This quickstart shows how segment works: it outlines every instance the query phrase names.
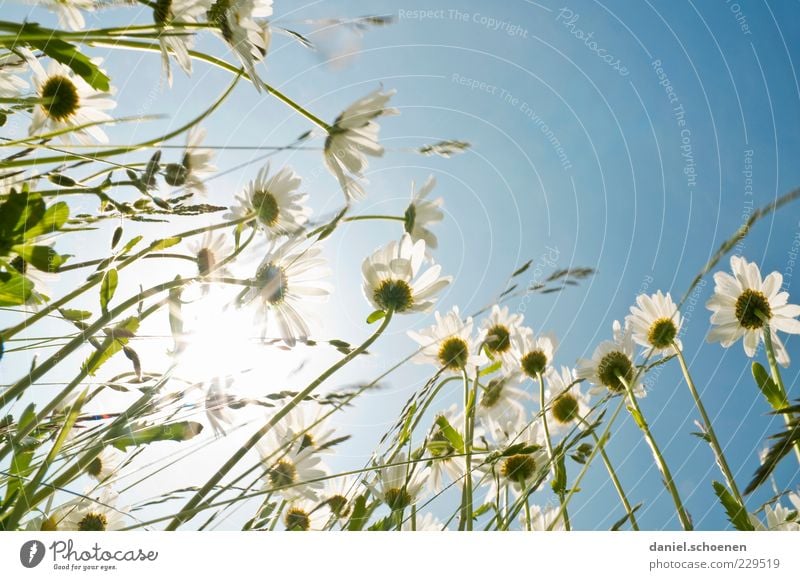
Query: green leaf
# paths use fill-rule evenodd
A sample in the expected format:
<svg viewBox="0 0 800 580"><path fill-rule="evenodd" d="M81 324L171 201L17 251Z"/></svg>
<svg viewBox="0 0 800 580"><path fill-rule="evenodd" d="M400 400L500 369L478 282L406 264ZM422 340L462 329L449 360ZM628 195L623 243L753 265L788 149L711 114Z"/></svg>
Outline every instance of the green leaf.
<svg viewBox="0 0 800 580"><path fill-rule="evenodd" d="M567 489L567 474L564 462L565 461L563 452L559 452L553 459L554 476L551 485L554 492L558 495L564 494Z"/></svg>
<svg viewBox="0 0 800 580"><path fill-rule="evenodd" d="M13 251L20 255L24 261L30 264L38 270L45 272L56 272L61 265L67 260L67 256L61 256L49 246L23 244L25 245L16 245L12 247Z"/></svg>
<svg viewBox="0 0 800 580"><path fill-rule="evenodd" d="M435 419L435 424L439 427L441 434L445 437L457 453L464 453L464 442L459 432L453 428L444 415L440 415Z"/></svg>
<svg viewBox="0 0 800 580"><path fill-rule="evenodd" d="M100 91L108 91L110 87L110 79L86 56L79 51L76 46L59 37L59 31L50 29L44 28L35 23L22 23L0 22L0 30L8 31L26 40L19 42L20 45L24 43L43 52L48 56L72 69L74 73L81 77L91 86Z"/></svg>
<svg viewBox="0 0 800 580"><path fill-rule="evenodd" d="M512 273L511 278L515 277L523 273L527 270L529 269L533 262L533 260L530 260L527 262L522 266L514 272Z"/></svg>
<svg viewBox="0 0 800 580"><path fill-rule="evenodd" d="M783 458L790 453L794 446L800 443L800 419L793 419L788 426L787 430L769 437L777 442L770 447L760 466L756 471L753 477L744 492L745 494L749 494L754 491L769 478Z"/></svg>
<svg viewBox="0 0 800 580"><path fill-rule="evenodd" d="M614 523L610 530L611 531L618 531L629 519L631 515L635 515L636 511L644 504L640 503L631 508L631 514L626 513L624 516Z"/></svg>
<svg viewBox="0 0 800 580"><path fill-rule="evenodd" d="M352 512L348 526L348 531L361 531L367 522L370 514L370 511L367 506L367 498L364 494L360 495L354 500L353 505Z"/></svg>
<svg viewBox="0 0 800 580"><path fill-rule="evenodd" d="M183 421L170 424L148 426L138 423L125 429L125 433L110 439L109 443L123 452L129 447L134 447L160 441L187 441L198 435L203 429L203 424L191 421Z"/></svg>
<svg viewBox="0 0 800 580"><path fill-rule="evenodd" d="M154 241L149 247L149 251L157 251L171 247L181 242L182 238L178 237L171 237L163 239Z"/></svg>
<svg viewBox="0 0 800 580"><path fill-rule="evenodd" d="M127 253L140 242L144 237L140 235L133 238L127 242L120 252L120 255L123 255Z"/></svg>
<svg viewBox="0 0 800 580"><path fill-rule="evenodd" d="M63 187L73 187L78 184L74 179L68 176L58 173L50 173L47 177L49 181L56 185Z"/></svg>
<svg viewBox="0 0 800 580"><path fill-rule="evenodd" d="M12 306L24 304L29 300L34 285L26 278L15 271L9 271L7 272L0 272L0 306Z"/></svg>
<svg viewBox="0 0 800 580"><path fill-rule="evenodd" d="M109 359L123 348L138 329L139 321L136 317L130 317L114 327L113 329L106 329L106 337L100 347L82 364L88 373L94 377L97 370Z"/></svg>
<svg viewBox="0 0 800 580"><path fill-rule="evenodd" d="M112 236L111 245L111 249L113 249L119 242L123 233L123 228L119 225L115 230Z"/></svg>
<svg viewBox="0 0 800 580"><path fill-rule="evenodd" d="M746 509L734 498L723 484L717 481L713 481L712 484L714 491L725 510L729 520L736 530L743 531L753 531L754 527L750 521Z"/></svg>
<svg viewBox="0 0 800 580"><path fill-rule="evenodd" d="M100 303L102 311L106 313L108 305L115 293L118 283L118 275L117 270L112 268L106 272L101 283L100 296Z"/></svg>
<svg viewBox="0 0 800 580"><path fill-rule="evenodd" d="M26 228L23 232L23 240L29 240L42 235L59 231L69 218L69 206L64 202L58 202L53 204L44 211L40 219L37 219L35 224L27 224Z"/></svg>
<svg viewBox="0 0 800 580"><path fill-rule="evenodd" d="M91 317L92 313L88 311L73 309L65 309L61 308L63 309L59 309L59 313L66 319L70 321L83 321Z"/></svg>
<svg viewBox="0 0 800 580"><path fill-rule="evenodd" d="M386 312L382 310L376 310L369 315L366 320L367 324L372 324L377 321L382 319L386 316Z"/></svg>
<svg viewBox="0 0 800 580"><path fill-rule="evenodd" d="M752 362L752 373L757 385L768 402L772 406L774 410L779 410L787 406L788 402L778 385L772 379L764 367L759 362Z"/></svg>

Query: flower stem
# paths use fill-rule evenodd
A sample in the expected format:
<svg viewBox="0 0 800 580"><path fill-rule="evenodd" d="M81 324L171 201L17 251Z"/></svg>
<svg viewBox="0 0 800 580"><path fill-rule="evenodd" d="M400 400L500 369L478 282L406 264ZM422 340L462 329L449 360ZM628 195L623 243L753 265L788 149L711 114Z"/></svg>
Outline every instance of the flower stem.
<svg viewBox="0 0 800 580"><path fill-rule="evenodd" d="M638 523L630 503L612 464L604 448L604 444L592 429L591 434L593 439L606 468L606 469L624 508L627 514L633 530L639 531ZM578 417L579 422L588 428L589 425L584 418Z"/></svg>
<svg viewBox="0 0 800 580"><path fill-rule="evenodd" d="M557 469L549 429L546 410L544 381L542 373L538 373L539 389L539 400L543 426L545 435L545 439L550 465L555 476ZM557 492L562 509L561 511L563 515L566 532L571 530L568 512L564 504L565 494L565 490L559 489ZM527 496L526 498L526 509L527 507Z"/></svg>
<svg viewBox="0 0 800 580"><path fill-rule="evenodd" d="M472 531L472 508L473 496L471 466L472 438L472 420L474 409L474 405L475 395L473 390L470 386L470 382L466 369L463 369L464 401L464 439L465 461L465 470L462 500L462 517L463 529L467 531Z"/></svg>
<svg viewBox="0 0 800 580"><path fill-rule="evenodd" d="M768 324L764 325L764 338L765 348L773 380L778 388L785 401L789 399L782 378L778 365L775 353L771 334L771 330ZM789 413L781 413L785 423L790 429L794 428L792 422L794 417ZM800 441L795 441L794 446L795 455L800 463Z"/></svg>
<svg viewBox="0 0 800 580"><path fill-rule="evenodd" d="M165 529L169 531L175 530L186 521L187 514L192 514L196 508L208 494L235 466L274 426L332 375L371 346L387 328L392 318L393 313L390 309L383 319L379 328L362 344L330 367L304 389L296 395L282 408L278 411L255 433L238 449L185 505L172 519Z"/></svg>
<svg viewBox="0 0 800 580"><path fill-rule="evenodd" d="M530 501L529 494L527 488L527 484L523 490L525 497L525 504L524 502L526 522L527 531L532 531L532 522L530 506Z"/></svg>
<svg viewBox="0 0 800 580"><path fill-rule="evenodd" d="M400 216L382 215L361 215L357 216L345 217L342 221L347 222L366 220L386 220L405 221L405 218Z"/></svg>
<svg viewBox="0 0 800 580"><path fill-rule="evenodd" d="M703 404L689 371L688 366L681 350L677 344L673 343L673 347L677 355L685 379L703 421L703 427L707 436L718 465L727 483L729 488L740 505L744 508L745 504L726 459L709 417Z"/></svg>
<svg viewBox="0 0 800 580"><path fill-rule="evenodd" d="M631 384L620 375L618 375L619 380L625 387L629 404L628 409L642 433L653 454L656 464L663 477L663 482L675 505L678 517L684 530L690 532L693 528L690 518L685 510L668 466L650 430L649 426L642 413L632 389Z"/></svg>

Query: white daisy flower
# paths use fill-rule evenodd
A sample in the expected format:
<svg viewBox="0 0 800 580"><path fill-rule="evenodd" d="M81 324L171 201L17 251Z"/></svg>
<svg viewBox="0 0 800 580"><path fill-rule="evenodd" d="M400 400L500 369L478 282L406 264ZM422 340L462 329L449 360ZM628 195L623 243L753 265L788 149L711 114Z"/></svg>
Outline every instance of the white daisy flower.
<svg viewBox="0 0 800 580"><path fill-rule="evenodd" d="M212 4L212 0L158 0L154 5L153 18L160 31L159 36L159 41L162 57L162 69L166 75L169 86L172 86L172 73L170 65L169 54L172 53L181 68L187 75L191 75L192 69L192 63L189 51L193 45L194 34L189 29L178 27L173 29L174 25L190 24L197 23L202 16L206 13Z"/></svg>
<svg viewBox="0 0 800 580"><path fill-rule="evenodd" d="M765 505L764 510L766 518L766 527L757 516L753 514L749 514L749 518L754 528L758 531L800 531L800 518L798 518L797 504L794 505L796 509L791 510L776 502L774 506Z"/></svg>
<svg viewBox="0 0 800 580"><path fill-rule="evenodd" d="M664 294L660 291L650 296L642 294L637 297L635 306L631 306L630 310L631 314L626 317L626 323L631 326L633 340L638 344L649 349L653 349L653 354L671 354L675 352L673 341L679 349L683 347L678 337L683 323L681 315L670 294Z"/></svg>
<svg viewBox="0 0 800 580"><path fill-rule="evenodd" d="M400 242L394 241L377 250L362 263L362 273L364 278L363 291L366 298L378 310L391 310L398 313L423 312L429 311L433 307L435 296L452 281L451 276L440 277L441 266L434 264L422 274L418 276L425 257L425 242L421 240L414 243L408 234L404 234Z"/></svg>
<svg viewBox="0 0 800 580"><path fill-rule="evenodd" d="M215 275L225 275L226 267L219 268L219 264L233 253L233 245L230 236L227 232L209 230L203 234L201 238L196 238L190 242L188 246L189 252L194 255L197 266L199 276L205 277L212 273Z"/></svg>
<svg viewBox="0 0 800 580"><path fill-rule="evenodd" d="M125 527L125 519L128 509L124 508L119 509L115 507L118 499L118 494L106 486L100 489L100 494L93 499L88 497L73 501L57 510L57 515L54 519L59 531L110 531L119 530Z"/></svg>
<svg viewBox="0 0 800 580"><path fill-rule="evenodd" d="M476 416L484 425L487 430L493 431L500 425L511 425L512 430L517 431L522 428L525 412L523 403L531 398L522 388L519 388L524 378L518 373L513 373L507 376L490 380L479 394L477 399Z"/></svg>
<svg viewBox="0 0 800 580"><path fill-rule="evenodd" d="M267 22L254 20L268 17L272 15L272 0L216 0L211 6L207 13L208 21L216 25L219 33L232 49L242 64L257 90L261 91L261 82L255 70L255 64L263 60L267 53L271 38L271 31Z"/></svg>
<svg viewBox="0 0 800 580"><path fill-rule="evenodd" d="M316 501L302 500L296 500L289 504L283 516L283 522L287 531L319 531L324 530L330 518L331 514L326 504L320 504Z"/></svg>
<svg viewBox="0 0 800 580"><path fill-rule="evenodd" d="M32 53L25 48L26 59L33 72L33 78L37 95L41 102L35 106L29 133L34 135L73 128L92 123L98 123L111 120L110 116L104 112L117 106L110 94L95 90L69 68L53 60L46 71ZM108 138L99 125L93 125L58 136L61 140L69 142L71 135L81 144L90 144L92 140L102 143L108 143Z"/></svg>
<svg viewBox="0 0 800 580"><path fill-rule="evenodd" d="M554 335L547 333L536 337L530 328L520 327L511 335L513 352L516 362L516 368L528 377L537 380L540 374L544 375L552 364L557 345L557 340Z"/></svg>
<svg viewBox="0 0 800 580"><path fill-rule="evenodd" d="M582 422L590 412L590 395L581 392L580 385L576 378L573 370L568 367L562 366L560 373L553 368L545 377L547 388L545 396L548 420L548 425L553 432L566 429L574 424L582 425Z"/></svg>
<svg viewBox="0 0 800 580"><path fill-rule="evenodd" d="M496 428L494 435L500 449L505 449L513 445L525 444L526 448L521 452L501 457L493 464L484 464L480 469L488 473L491 481L487 496L487 501L491 501L496 497L498 486L502 489L507 485L517 496L525 490L530 491L532 485L545 480L549 477L549 461L545 445L544 434L540 421L536 421L529 424L520 432L514 432L506 428Z"/></svg>
<svg viewBox="0 0 800 580"><path fill-rule="evenodd" d="M634 363L634 346L631 329L628 325L623 329L618 321L614 321L613 326L614 339L610 341L605 341L597 346L591 359L579 359L576 371L577 378L584 379L596 386L588 391L592 394L602 394L606 388L613 394L622 394L626 392L624 380L628 383L635 396L642 398L646 395L641 383L640 377L634 380L638 373Z"/></svg>
<svg viewBox="0 0 800 580"><path fill-rule="evenodd" d="M452 481L459 481L465 474L465 457L456 454L454 448L443 432L440 426L435 421L428 436L426 447L431 459L429 464L432 489L437 492L442 490L445 475ZM463 414L458 412L458 407L454 404L446 412L442 414L447 421L457 431L463 423Z"/></svg>
<svg viewBox="0 0 800 580"><path fill-rule="evenodd" d="M301 179L290 167L284 167L272 176L269 175L270 165L268 162L258 173L256 179L248 184L242 194L236 197L236 203L223 218L233 220L255 213L255 223L271 237L296 234L308 220L311 212L310 208L304 205L309 195L297 191L301 184Z"/></svg>
<svg viewBox="0 0 800 580"><path fill-rule="evenodd" d="M216 171L216 167L212 162L214 155L213 150L202 148L201 145L207 134L206 130L196 125L187 132L186 148L181 165L183 169L181 173L183 187L191 193L206 194L205 179Z"/></svg>
<svg viewBox="0 0 800 580"><path fill-rule="evenodd" d="M385 106L396 91L383 92L378 89L351 105L337 117L330 129L324 145L324 156L326 164L337 179L348 200L365 198L365 193L359 181L368 165L366 155L381 157L385 149L378 143L379 126L375 120L382 116L390 116L399 114L397 110Z"/></svg>
<svg viewBox="0 0 800 580"><path fill-rule="evenodd" d="M763 336L764 327L769 326L777 360L782 366L789 366L789 355L777 334L778 330L792 334L800 334L800 322L796 319L800 314L800 306L788 303L789 293L780 291L783 283L783 277L779 272L773 272L763 279L757 265L737 256L732 256L730 262L733 275L723 272L714 273L715 292L706 305L713 313L710 320L713 326L708 335L708 342L720 342L726 349L742 337L745 352L749 357L753 357Z"/></svg>
<svg viewBox="0 0 800 580"><path fill-rule="evenodd" d="M401 530L406 532L411 531L434 531L438 532L443 531L448 531L447 527L437 518L431 512L428 512L421 516L417 513L416 527L410 518L407 518L403 524Z"/></svg>
<svg viewBox="0 0 800 580"><path fill-rule="evenodd" d="M328 474L321 460L313 448L301 448L302 442L285 445L273 438L271 443L261 448L262 460L265 467L264 481L266 490L273 490L289 501L306 498L310 500L317 501L319 497L318 492L324 488L323 478Z"/></svg>
<svg viewBox="0 0 800 580"><path fill-rule="evenodd" d="M330 512L337 520L346 521L352 512L352 500L354 495L358 488L355 477L349 476L339 476L326 480L323 491L320 493L322 499L327 505Z"/></svg>
<svg viewBox="0 0 800 580"><path fill-rule="evenodd" d="M300 313L308 300L325 300L330 292L330 286L319 279L329 274L326 260L321 256L322 250L317 244L305 249L298 247L302 240L289 240L270 249L259 265L252 281L253 285L241 293L239 299L242 304L256 302L256 323L263 326L265 335L270 315L274 317L283 341L289 346L294 346L297 341L306 341L310 334L309 327Z"/></svg>
<svg viewBox="0 0 800 580"><path fill-rule="evenodd" d="M465 321L461 318L458 307L455 306L443 316L437 311L435 315L436 323L421 332L409 331L407 335L423 347L413 360L419 364L431 364L448 372L457 374L466 371L470 376L474 374L480 366L486 363L487 359L477 348L482 339L482 333L473 339L473 320L469 316Z"/></svg>
<svg viewBox="0 0 800 580"><path fill-rule="evenodd" d="M408 463L408 457L402 452L396 455L391 464L385 465L382 458L378 464L378 470L376 480L366 484L377 498L386 503L392 511L402 510L414 504L422 498L428 475L427 471L414 464Z"/></svg>
<svg viewBox="0 0 800 580"><path fill-rule="evenodd" d="M438 247L438 238L430 231L429 227L442 221L444 216L441 207L444 201L441 197L431 201L426 199L437 183L435 178L432 174L417 192L412 182L412 200L404 215L404 227L406 232L410 234L414 241L424 240L429 252Z"/></svg>
<svg viewBox="0 0 800 580"><path fill-rule="evenodd" d="M25 71L25 60L13 53L8 53L0 56L0 97L5 98L15 98L20 96L30 85L23 79L15 75L15 73L20 73Z"/></svg>
<svg viewBox="0 0 800 580"><path fill-rule="evenodd" d="M319 409L312 415L305 414L304 407L301 405L296 407L289 413L274 427L272 432L281 444L292 444L297 443L299 450L311 449L316 452L323 452L329 450L328 446L335 438L335 429L331 428L328 421L320 418L323 412Z"/></svg>
<svg viewBox="0 0 800 580"><path fill-rule="evenodd" d="M514 350L514 344L521 344L525 337L516 335L522 335L529 330L522 327L524 315L517 313L511 314L507 306L501 307L495 303L492 307L489 315L482 324L485 334L484 346L492 358L498 358L502 361L505 368L509 370L516 368L517 360Z"/></svg>
<svg viewBox="0 0 800 580"><path fill-rule="evenodd" d="M93 11L95 7L95 0L36 0L35 3L56 12L60 27L76 31L84 28L85 24L85 20L81 10L89 11Z"/></svg>
<svg viewBox="0 0 800 580"><path fill-rule="evenodd" d="M548 531L548 529L558 515L560 508L556 507L547 507L543 508L538 505L530 505L531 523L531 531ZM565 529L563 517L553 526L552 531L562 531ZM525 513L522 516L522 524L524 530L527 525Z"/></svg>
<svg viewBox="0 0 800 580"><path fill-rule="evenodd" d="M99 455L98 455L85 467L84 471L91 477L101 483L106 484L117 472L126 455L115 448L110 446L106 446Z"/></svg>

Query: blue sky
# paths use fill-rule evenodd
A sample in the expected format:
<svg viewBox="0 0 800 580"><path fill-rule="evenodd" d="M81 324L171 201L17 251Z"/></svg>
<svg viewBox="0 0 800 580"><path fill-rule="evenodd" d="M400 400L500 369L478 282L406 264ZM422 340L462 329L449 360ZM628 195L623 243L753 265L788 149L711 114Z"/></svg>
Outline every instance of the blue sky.
<svg viewBox="0 0 800 580"><path fill-rule="evenodd" d="M536 330L551 330L560 337L557 365L570 365L610 335L612 321L623 317L639 292L660 289L681 296L698 270L753 210L800 184L800 88L794 63L800 62L798 4L793 2L588 2L407 2L318 1L297 8L276 0L274 25L309 32L305 19L372 14L394 15L394 24L365 32L364 36L312 37L329 46L360 42L359 54L325 63L325 55L309 52L285 35L275 34L263 78L330 121L343 107L380 85L398 91L392 102L402 114L380 123L387 156L370 162L368 196L356 213L402 213L412 184L435 174L448 217L436 231L441 245L435 257L456 280L440 303L470 313L492 301L509 273L528 259L556 261L557 268L587 266L598 269L592 280L559 294L532 297L526 304L526 321ZM766 436L780 429L753 384L741 344L726 351L705 341L709 315L703 306L714 286L709 277L687 321L683 341L692 372L742 486L755 470ZM717 530L727 524L711 490L710 480L720 478L707 445L690 434L697 415L676 363L664 368L642 405L698 527ZM151 124L117 126L108 132L119 142L162 133L206 108L230 80L228 75L197 64L190 80L177 70L173 91L160 90L158 56L98 50L118 89L118 116L165 113L171 118ZM367 332L362 321L370 310L360 291L360 262L368 251L400 233L395 224L360 222L340 231L327 248L334 270L336 313L325 317L321 333L355 342ZM312 127L280 104L241 82L226 105L207 121L208 143L215 145L281 145ZM645 501L639 517L642 528L674 528L678 525L647 448L628 418L617 427L608 450L633 501ZM342 468L361 464L408 397L432 371L413 365L390 378L384 390L365 398L338 423L355 435L336 464ZM800 227L797 204L759 223L738 250L765 270L791 273L789 261ZM592 468L573 509L576 528L606 529L622 515L600 462ZM338 376L337 385L375 375L414 348L404 331L430 324L430 316L400 319L375 350L373 359ZM291 163L303 177L317 214L333 210L341 202L334 179L320 169L321 153L305 151L275 155L273 164ZM448 159L418 156L406 150L442 139L463 139L474 145L467 153ZM216 179L209 198L224 206L255 172L258 165ZM4 18L24 16L52 26L50 13L3 4ZM216 162L223 170L248 160L259 152L225 151ZM137 9L105 11L89 25L126 21ZM798 473L790 458L779 473L781 483L798 482ZM783 375L791 396L799 397L796 365ZM800 295L800 271L784 278L787 291ZM200 47L219 54L222 44L207 37ZM800 360L798 342L788 340L789 353ZM752 507L771 495L767 490L756 494ZM143 11L134 21L146 24L150 16ZM454 391L441 408L459 399Z"/></svg>

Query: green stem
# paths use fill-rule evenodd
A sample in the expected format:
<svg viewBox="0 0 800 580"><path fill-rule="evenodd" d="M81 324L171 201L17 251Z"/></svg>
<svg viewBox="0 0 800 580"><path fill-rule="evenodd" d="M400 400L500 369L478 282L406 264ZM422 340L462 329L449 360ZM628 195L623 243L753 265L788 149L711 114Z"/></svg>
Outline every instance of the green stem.
<svg viewBox="0 0 800 580"><path fill-rule="evenodd" d="M545 390L544 381L542 373L538 373L539 389L539 400L543 426L545 435L546 446L549 460L552 472L556 475L556 465L547 418L545 398ZM563 515L566 531L570 531L571 527L568 512L564 505L565 493L563 490L558 491L559 501L563 508L561 511ZM527 506L527 497L526 499L526 508Z"/></svg>
<svg viewBox="0 0 800 580"><path fill-rule="evenodd" d="M466 369L462 369L463 376L464 396L464 440L465 462L465 471L462 498L462 517L463 529L467 531L472 531L473 496L471 466L472 440L472 432L471 417L473 413L474 402L474 398L469 379Z"/></svg>
<svg viewBox="0 0 800 580"><path fill-rule="evenodd" d="M745 503L733 476L711 422L689 371L687 363L679 346L673 342L673 347L676 353L685 379L702 419L705 432L709 439L709 443L715 456L718 465L726 481L728 486L735 498L744 509Z"/></svg>
<svg viewBox="0 0 800 580"><path fill-rule="evenodd" d="M529 498L529 494L526 485L523 491L525 497L525 501L524 505L525 509L526 523L527 531L532 531L532 520L530 506Z"/></svg>
<svg viewBox="0 0 800 580"><path fill-rule="evenodd" d="M366 220L386 220L405 221L405 218L400 216L382 215L361 215L357 216L345 217L342 221L347 222Z"/></svg>
<svg viewBox="0 0 800 580"><path fill-rule="evenodd" d="M765 324L763 332L765 348L773 380L779 389L784 401L788 401L788 396L782 378L775 354L771 334L771 330L768 324ZM780 413L783 417L785 424L791 429L795 428L793 424L793 415L790 413ZM795 455L800 463L800 441L795 441L794 446Z"/></svg>
<svg viewBox="0 0 800 580"><path fill-rule="evenodd" d="M633 510L622 485L610 460L604 448L604 444L592 429L591 435L595 443L595 447L599 449L599 453L603 461L610 478L612 482L631 523L632 530L639 531L638 524ZM579 422L589 429L589 425L584 418L578 417Z"/></svg>
<svg viewBox="0 0 800 580"><path fill-rule="evenodd" d="M635 395L629 382L620 375L617 377L625 387L628 401L630 405L629 410L635 422L640 429L653 454L657 466L663 477L663 482L672 499L677 511L677 514L682 526L685 531L691 531L693 528L691 521L683 505L669 468L654 438L647 422L642 413Z"/></svg>
<svg viewBox="0 0 800 580"><path fill-rule="evenodd" d="M380 336L384 332L392 318L394 312L388 311L379 328L362 344L330 367L304 389L293 397L291 401L278 411L231 456L226 462L183 507L173 518L165 530L175 530L186 521L186 514L191 513L203 500L206 496L265 435L284 417L301 402L312 393L326 380L349 362L369 348Z"/></svg>

